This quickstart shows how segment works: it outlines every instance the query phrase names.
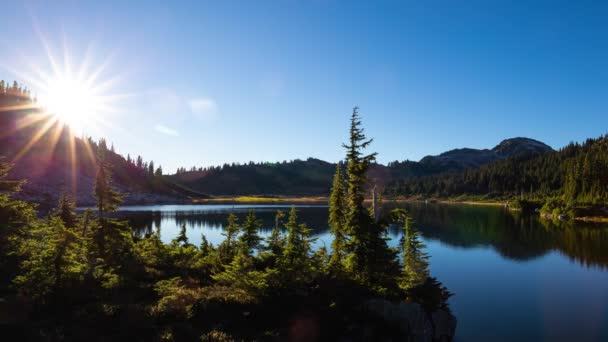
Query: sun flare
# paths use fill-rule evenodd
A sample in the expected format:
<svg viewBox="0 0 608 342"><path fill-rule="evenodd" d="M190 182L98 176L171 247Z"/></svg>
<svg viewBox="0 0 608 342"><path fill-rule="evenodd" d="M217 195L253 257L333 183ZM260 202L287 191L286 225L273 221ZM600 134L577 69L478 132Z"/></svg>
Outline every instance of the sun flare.
<svg viewBox="0 0 608 342"><path fill-rule="evenodd" d="M40 100L42 104L51 115L61 122L69 126L76 131L81 131L86 128L87 123L96 120L100 110L101 99L99 95L95 93L95 90L86 83L79 80L62 75L48 81L47 89L45 94L41 94Z"/></svg>
<svg viewBox="0 0 608 342"><path fill-rule="evenodd" d="M121 78L116 74L108 75L110 59L95 60L91 48L87 49L78 64L70 53L65 42L62 54L56 55L48 42L41 37L42 44L46 51L48 59L35 62L26 61L27 66L22 69L9 68L13 73L23 80L33 88L37 104L52 121L61 123L69 127L73 133L80 134L99 135L104 133L104 128L110 127L112 120L109 116L117 111L116 102L121 100L126 95L114 93L116 83Z"/></svg>

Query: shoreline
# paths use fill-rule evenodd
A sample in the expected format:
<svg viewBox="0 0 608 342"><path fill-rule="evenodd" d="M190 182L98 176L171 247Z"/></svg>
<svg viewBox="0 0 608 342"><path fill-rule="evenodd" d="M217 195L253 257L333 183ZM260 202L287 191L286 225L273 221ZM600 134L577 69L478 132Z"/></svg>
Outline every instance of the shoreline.
<svg viewBox="0 0 608 342"><path fill-rule="evenodd" d="M192 203L197 204L233 204L231 203L248 204L283 203L306 204L327 204L330 198L321 196L317 197L313 196L307 197L274 197L252 196L235 196L233 197L220 197L200 199L192 199Z"/></svg>
<svg viewBox="0 0 608 342"><path fill-rule="evenodd" d="M221 196L210 198L191 198L190 200L176 201L170 204L309 204L327 205L329 202L329 197L321 196L303 196L299 197L277 196ZM506 201L488 201L437 199L428 200L427 204L462 205L500 207L505 207L509 210L517 211L522 209L506 206ZM608 223L608 216L587 216L573 217L571 220L582 222L601 223ZM384 203L425 203L425 200L417 198L384 198ZM160 203L149 202L129 203L126 205L140 205L169 204L169 203L161 201ZM363 201L370 204L371 197Z"/></svg>

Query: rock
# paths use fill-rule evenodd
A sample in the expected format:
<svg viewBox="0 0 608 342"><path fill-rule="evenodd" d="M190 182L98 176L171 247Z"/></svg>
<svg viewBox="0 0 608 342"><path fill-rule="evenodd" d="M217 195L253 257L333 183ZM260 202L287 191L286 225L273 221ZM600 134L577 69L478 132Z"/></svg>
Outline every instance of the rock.
<svg viewBox="0 0 608 342"><path fill-rule="evenodd" d="M383 299L373 299L366 302L366 309L371 313L382 318L386 321L397 325L403 334L408 336L411 341L421 342L442 341L452 341L455 335L457 320L450 312L443 310L438 310L429 315L418 303L398 302L393 302Z"/></svg>
<svg viewBox="0 0 608 342"><path fill-rule="evenodd" d="M434 329L434 341L451 341L455 335L456 326L457 322L455 317L448 312L444 310L437 310L432 314L432 318Z"/></svg>
<svg viewBox="0 0 608 342"><path fill-rule="evenodd" d="M433 341L434 332L432 323L424 309L418 303L393 302L382 299L373 299L366 302L366 307L369 312L374 314L389 322L396 324L403 333L411 338L412 341L421 342L429 342Z"/></svg>

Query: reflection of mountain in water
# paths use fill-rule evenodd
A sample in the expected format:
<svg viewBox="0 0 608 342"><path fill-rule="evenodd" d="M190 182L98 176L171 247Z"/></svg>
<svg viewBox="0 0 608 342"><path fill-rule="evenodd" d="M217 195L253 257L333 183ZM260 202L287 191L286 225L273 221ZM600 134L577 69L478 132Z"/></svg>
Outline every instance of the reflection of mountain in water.
<svg viewBox="0 0 608 342"><path fill-rule="evenodd" d="M407 204L408 208L421 230L425 238L434 239L450 245L466 248L481 246L491 246L503 256L510 259L524 261L540 257L551 251L556 250L576 261L588 266L597 266L608 267L608 254L601 248L608 243L608 227L576 222L563 222L555 223L545 220L540 220L536 214L510 211L500 207L461 205L439 205Z"/></svg>
<svg viewBox="0 0 608 342"><path fill-rule="evenodd" d="M602 247L608 245L608 229L596 225L580 223L554 223L540 219L533 213L528 214L508 211L501 207L474 206L409 203L405 205L410 212L425 238L439 241L450 246L466 248L490 246L505 258L521 261L531 260L544 255L552 250L556 250L585 265L608 267L608 255ZM120 212L119 217L127 219L140 236L162 227L163 222L177 226L184 224L189 228L220 230L224 227L229 212L234 212L242 223L245 219L248 209L244 208L237 209L172 211L138 211ZM299 219L310 227L313 235L327 234L328 230L327 219L328 215L326 207L304 207L298 209ZM262 232L268 232L274 227L276 208L256 208L256 215L263 223ZM390 232L390 236L397 236L401 233L399 227L393 227Z"/></svg>
<svg viewBox="0 0 608 342"><path fill-rule="evenodd" d="M140 236L162 227L162 222L166 220L173 221L176 226L180 226L184 224L189 228L221 230L227 223L227 217L230 212L234 213L238 218L239 222L244 222L249 210L241 208L227 210L183 211L130 211L118 212L116 216L119 218L128 220L134 229ZM327 216L327 207L306 207L298 209L298 218L299 222L304 223L311 229L314 236L328 231ZM274 227L277 208L256 208L255 213L257 218L262 221L261 232L270 232ZM289 207L280 209L288 214Z"/></svg>

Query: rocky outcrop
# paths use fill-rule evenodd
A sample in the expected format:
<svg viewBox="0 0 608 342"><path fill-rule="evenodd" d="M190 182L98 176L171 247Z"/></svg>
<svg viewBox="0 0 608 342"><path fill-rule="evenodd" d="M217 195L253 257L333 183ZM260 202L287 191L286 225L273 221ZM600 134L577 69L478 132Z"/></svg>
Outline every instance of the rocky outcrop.
<svg viewBox="0 0 608 342"><path fill-rule="evenodd" d="M427 156L421 159L420 163L433 166L444 171L451 170L461 170L469 168L476 168L500 160L516 156L534 156L554 151L551 147L539 141L532 139L519 137L504 140L492 149L480 149L464 148L451 150L435 156Z"/></svg>
<svg viewBox="0 0 608 342"><path fill-rule="evenodd" d="M416 303L400 302L393 302L383 299L373 299L365 302L365 309L369 312L398 327L404 335L409 337L412 341L421 342L446 341L452 341L455 335L457 319L450 312L443 310L439 310L429 313L424 310L421 305Z"/></svg>

